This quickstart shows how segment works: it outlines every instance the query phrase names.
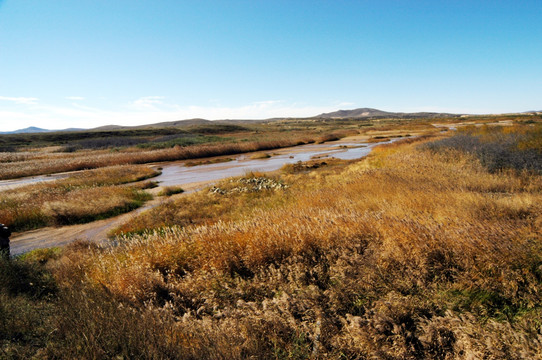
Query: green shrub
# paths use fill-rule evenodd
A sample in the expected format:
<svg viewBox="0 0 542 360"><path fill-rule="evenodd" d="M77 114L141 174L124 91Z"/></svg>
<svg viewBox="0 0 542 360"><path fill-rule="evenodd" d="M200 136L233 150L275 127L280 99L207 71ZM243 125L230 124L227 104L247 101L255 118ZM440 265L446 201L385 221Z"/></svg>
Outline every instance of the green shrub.
<svg viewBox="0 0 542 360"><path fill-rule="evenodd" d="M184 191L185 190L180 187L164 187L163 190L158 193L159 196L170 196L176 194L183 193Z"/></svg>

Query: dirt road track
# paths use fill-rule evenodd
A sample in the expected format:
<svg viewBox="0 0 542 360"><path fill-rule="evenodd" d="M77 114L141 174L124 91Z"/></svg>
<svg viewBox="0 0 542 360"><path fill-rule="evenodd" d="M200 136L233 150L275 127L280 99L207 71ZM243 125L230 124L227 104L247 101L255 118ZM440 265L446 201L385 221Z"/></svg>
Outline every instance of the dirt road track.
<svg viewBox="0 0 542 360"><path fill-rule="evenodd" d="M12 255L17 255L34 249L61 246L65 245L76 240L87 240L97 242L104 242L108 239L107 235L110 230L124 223L137 213L157 205L160 199L148 203L143 207L135 211L112 218L96 221L91 223L67 226L57 228L53 227L47 227L18 234L16 233L12 236L10 244Z"/></svg>
<svg viewBox="0 0 542 360"><path fill-rule="evenodd" d="M35 249L52 247L63 246L76 240L87 240L100 243L104 243L108 241L108 235L109 231L129 221L132 217L161 203L174 197L157 197L147 203L142 207L131 212L114 217L89 223L59 227L50 227L42 228L21 233L14 233L10 240L10 249L12 255L18 255ZM190 193L207 185L206 181L184 185L185 193ZM160 187L148 191L155 194L160 191ZM176 196L183 196L183 194L177 194Z"/></svg>

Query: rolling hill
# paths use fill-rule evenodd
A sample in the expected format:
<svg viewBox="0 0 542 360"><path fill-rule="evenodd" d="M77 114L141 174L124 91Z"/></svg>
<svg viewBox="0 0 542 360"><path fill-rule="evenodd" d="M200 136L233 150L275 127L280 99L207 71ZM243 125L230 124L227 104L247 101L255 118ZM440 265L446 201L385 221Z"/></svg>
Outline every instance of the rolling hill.
<svg viewBox="0 0 542 360"><path fill-rule="evenodd" d="M359 109L347 110L341 110L329 113L325 113L315 116L316 118L331 119L360 118L422 118L445 117L457 117L462 115L460 114L441 113L429 112L403 113L404 112L388 112L372 108L357 108Z"/></svg>

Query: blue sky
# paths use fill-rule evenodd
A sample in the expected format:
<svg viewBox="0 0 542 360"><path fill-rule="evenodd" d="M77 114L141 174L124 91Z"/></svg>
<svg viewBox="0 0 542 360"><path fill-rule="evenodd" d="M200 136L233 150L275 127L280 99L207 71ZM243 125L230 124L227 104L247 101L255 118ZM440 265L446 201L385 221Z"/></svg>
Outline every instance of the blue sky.
<svg viewBox="0 0 542 360"><path fill-rule="evenodd" d="M390 111L441 111L467 113L502 113L542 109L542 0L484 1L428 1L260 0L235 1L97 0L0 0L0 130L11 130L33 125L47 128L92 127L108 124L133 125L198 117L210 119L240 118L257 119L281 116L311 116L323 112L361 107L372 107Z"/></svg>

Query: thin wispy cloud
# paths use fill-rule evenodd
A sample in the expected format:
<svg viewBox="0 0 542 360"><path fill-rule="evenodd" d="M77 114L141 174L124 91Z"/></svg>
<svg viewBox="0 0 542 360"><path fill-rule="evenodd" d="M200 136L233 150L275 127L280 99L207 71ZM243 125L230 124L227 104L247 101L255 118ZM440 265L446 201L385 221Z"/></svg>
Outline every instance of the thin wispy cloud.
<svg viewBox="0 0 542 360"><path fill-rule="evenodd" d="M132 102L132 106L136 108L143 109L155 109L159 105L164 105L164 97L162 96L146 96L138 99Z"/></svg>
<svg viewBox="0 0 542 360"><path fill-rule="evenodd" d="M266 101L261 101L255 102L252 104L263 107L268 107L273 106L279 104L283 102L282 100L268 100Z"/></svg>
<svg viewBox="0 0 542 360"><path fill-rule="evenodd" d="M66 99L69 100L76 101L80 101L85 100L85 98L80 96L67 96Z"/></svg>
<svg viewBox="0 0 542 360"><path fill-rule="evenodd" d="M35 104L39 99L31 97L12 97L0 96L0 101L4 101L11 102L17 104L27 104L25 105Z"/></svg>

